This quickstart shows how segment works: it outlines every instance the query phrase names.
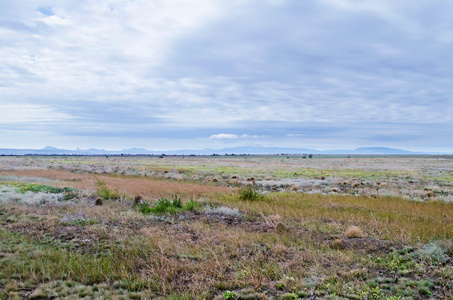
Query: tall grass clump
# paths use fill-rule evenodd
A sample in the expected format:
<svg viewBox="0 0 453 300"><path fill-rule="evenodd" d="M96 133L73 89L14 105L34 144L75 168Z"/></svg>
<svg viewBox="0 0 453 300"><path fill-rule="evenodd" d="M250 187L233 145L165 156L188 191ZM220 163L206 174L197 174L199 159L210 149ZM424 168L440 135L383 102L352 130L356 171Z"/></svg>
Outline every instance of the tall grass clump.
<svg viewBox="0 0 453 300"><path fill-rule="evenodd" d="M98 177L94 176L95 180L96 178L97 191L97 195L104 199L113 199L113 200L121 198L121 196L119 193L118 189L113 190L113 191L107 187L105 182L99 179Z"/></svg>
<svg viewBox="0 0 453 300"><path fill-rule="evenodd" d="M199 204L191 198L186 204L183 204L180 198L176 195L171 199L165 198L161 198L157 199L155 203L151 204L149 202L143 201L137 204L137 207L140 212L144 214L162 214L167 213L174 214L179 212L190 211L194 211Z"/></svg>
<svg viewBox="0 0 453 300"><path fill-rule="evenodd" d="M250 186L245 188L244 188L239 191L239 198L240 200L249 201L259 201L264 199L264 196L257 191L254 187Z"/></svg>

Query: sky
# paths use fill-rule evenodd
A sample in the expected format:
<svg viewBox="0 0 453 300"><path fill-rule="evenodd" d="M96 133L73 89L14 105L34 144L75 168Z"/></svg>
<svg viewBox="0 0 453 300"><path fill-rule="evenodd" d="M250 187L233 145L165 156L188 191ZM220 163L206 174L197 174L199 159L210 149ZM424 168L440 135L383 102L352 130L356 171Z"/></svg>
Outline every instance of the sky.
<svg viewBox="0 0 453 300"><path fill-rule="evenodd" d="M118 150L136 147L157 150L197 149L248 146L305 148L324 150L379 146L416 151L453 152L453 0L203 0L32 0L22 1L0 0L0 148L41 148L48 146L68 149L91 148Z"/></svg>

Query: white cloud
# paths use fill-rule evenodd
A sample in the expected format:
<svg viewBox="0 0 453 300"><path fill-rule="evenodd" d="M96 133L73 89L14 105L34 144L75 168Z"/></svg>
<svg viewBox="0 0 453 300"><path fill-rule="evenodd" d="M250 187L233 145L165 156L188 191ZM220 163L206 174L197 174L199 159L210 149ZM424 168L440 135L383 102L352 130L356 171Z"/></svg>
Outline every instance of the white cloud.
<svg viewBox="0 0 453 300"><path fill-rule="evenodd" d="M66 114L56 111L50 107L42 105L31 105L7 104L1 106L0 113L0 124L28 123L41 122L48 122L67 121L73 118Z"/></svg>
<svg viewBox="0 0 453 300"><path fill-rule="evenodd" d="M69 1L59 2L51 8L55 15L47 16L40 13L30 4L17 3L14 7L21 14L14 21L17 27L29 27L31 31L26 32L0 26L0 34L9 47L0 47L0 53L3 62L23 69L35 79L24 81L24 75L16 72L14 81L0 75L0 79L8 80L10 87L16 86L21 95L36 95L26 91L25 87L33 87L33 92L44 97L53 92L69 96L81 92L88 94L92 100L96 100L94 93L103 93L107 90L116 93L134 93L135 89L156 85L148 73L158 66L165 60L168 49L176 39L207 24L212 20L222 18L230 9L243 2L239 0L226 2L218 0L212 1L171 0L165 1L112 1ZM0 19L9 17L0 13Z"/></svg>
<svg viewBox="0 0 453 300"><path fill-rule="evenodd" d="M239 139L237 138L246 139L267 138L271 136L266 135L252 135L244 134L240 135L232 134L220 133L222 134L215 134L210 136L210 139Z"/></svg>
<svg viewBox="0 0 453 300"><path fill-rule="evenodd" d="M287 134L288 137L300 137L307 136L305 134Z"/></svg>
<svg viewBox="0 0 453 300"><path fill-rule="evenodd" d="M243 134L239 137L244 138L267 138L271 136L265 135L253 135Z"/></svg>
<svg viewBox="0 0 453 300"><path fill-rule="evenodd" d="M223 133L219 134L214 134L210 136L210 139L237 139L239 136L235 134L230 134Z"/></svg>

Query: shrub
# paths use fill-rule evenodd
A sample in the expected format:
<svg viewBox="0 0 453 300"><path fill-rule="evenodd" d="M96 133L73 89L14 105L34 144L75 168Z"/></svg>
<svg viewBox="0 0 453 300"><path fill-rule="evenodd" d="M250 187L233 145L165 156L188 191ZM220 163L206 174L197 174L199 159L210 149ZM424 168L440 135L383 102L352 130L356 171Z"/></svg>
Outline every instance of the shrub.
<svg viewBox="0 0 453 300"><path fill-rule="evenodd" d="M430 243L425 245L411 254L412 257L420 261L427 261L434 264L435 265L439 263L442 264L447 262L448 260L448 256L442 248L438 245L434 243Z"/></svg>
<svg viewBox="0 0 453 300"><path fill-rule="evenodd" d="M198 208L198 203L192 199L190 199L185 205L185 210L188 211L192 211L196 210L197 206Z"/></svg>
<svg viewBox="0 0 453 300"><path fill-rule="evenodd" d="M137 206L136 206L139 211L144 214L151 214L153 212L151 207L150 207L148 202L143 202L143 201L139 203L138 202Z"/></svg>
<svg viewBox="0 0 453 300"><path fill-rule="evenodd" d="M225 299L234 299L237 295L237 293L236 292L227 290L228 291L225 291L222 295L224 300Z"/></svg>
<svg viewBox="0 0 453 300"><path fill-rule="evenodd" d="M170 200L166 198L162 198L158 199L154 205L153 210L153 212L158 213L163 213L167 212L172 213L176 213L177 209L181 209L182 208L182 204L180 199L176 196L171 200Z"/></svg>
<svg viewBox="0 0 453 300"><path fill-rule="evenodd" d="M245 188L244 188L239 191L239 198L240 200L249 201L258 201L263 199L264 198L254 187L250 186Z"/></svg>
<svg viewBox="0 0 453 300"><path fill-rule="evenodd" d="M96 179L96 183L98 187L97 192L98 196L99 196L104 199L117 199L121 198L121 195L119 193L118 189L112 191L106 186L105 182L104 182L95 176L93 177Z"/></svg>
<svg viewBox="0 0 453 300"><path fill-rule="evenodd" d="M159 214L170 213L172 214L184 211L191 211L195 210L198 205L198 203L191 198L184 206L181 200L176 194L172 199L162 198L157 199L155 203L151 206L149 202L143 201L137 204L137 207L140 212L144 214L154 214L152 213Z"/></svg>

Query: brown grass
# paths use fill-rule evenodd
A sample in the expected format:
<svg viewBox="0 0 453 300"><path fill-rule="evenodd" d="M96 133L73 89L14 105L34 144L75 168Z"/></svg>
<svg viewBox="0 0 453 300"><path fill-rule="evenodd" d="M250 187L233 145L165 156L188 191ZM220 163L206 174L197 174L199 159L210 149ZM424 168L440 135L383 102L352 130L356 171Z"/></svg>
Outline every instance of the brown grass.
<svg viewBox="0 0 453 300"><path fill-rule="evenodd" d="M171 180L156 179L152 178L114 175L101 175L97 174L96 177L105 182L107 187L113 190L118 189L120 194L124 194L132 197L139 195L146 199L162 197L168 197L177 194L183 197L199 197L205 194L214 193L231 193L233 189L223 186L215 186L211 185L186 182L178 182ZM11 175L20 176L39 177L62 181L62 184L54 184L58 186L68 186L75 187L79 189L83 189L96 190L96 180L91 174L75 173L57 170L9 170L7 171L1 171L0 175Z"/></svg>
<svg viewBox="0 0 453 300"><path fill-rule="evenodd" d="M364 234L362 230L357 226L351 225L353 226L348 227L344 235L349 238L359 238L364 236Z"/></svg>
<svg viewBox="0 0 453 300"><path fill-rule="evenodd" d="M243 202L232 196L220 194L210 201L227 203L241 210L246 210L261 215L280 215L283 220L290 218L295 222L300 222L308 227L317 226L328 221L334 221L342 225L344 233L346 224L357 224L367 232L367 236L374 238L387 239L397 241L409 241L426 242L437 236L441 239L453 239L453 204L441 202L415 202L396 197L380 197L376 198L338 195L303 194L289 193L273 193L267 195L264 201L254 202Z"/></svg>

